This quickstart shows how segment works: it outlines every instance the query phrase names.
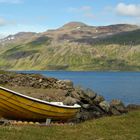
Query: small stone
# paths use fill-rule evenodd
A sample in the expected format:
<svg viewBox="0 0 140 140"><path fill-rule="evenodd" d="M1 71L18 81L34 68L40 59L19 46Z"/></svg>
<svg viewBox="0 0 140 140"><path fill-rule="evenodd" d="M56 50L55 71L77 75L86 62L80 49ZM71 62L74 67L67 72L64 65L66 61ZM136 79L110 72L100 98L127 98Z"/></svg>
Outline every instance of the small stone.
<svg viewBox="0 0 140 140"><path fill-rule="evenodd" d="M105 112L109 112L110 108L110 104L106 101L103 101L99 103L99 105Z"/></svg>
<svg viewBox="0 0 140 140"><path fill-rule="evenodd" d="M103 96L99 95L97 95L93 101L93 103L98 104L104 101L105 100Z"/></svg>
<svg viewBox="0 0 140 140"><path fill-rule="evenodd" d="M121 115L121 114L116 108L112 107L111 106L110 111L113 115Z"/></svg>
<svg viewBox="0 0 140 140"><path fill-rule="evenodd" d="M17 123L18 125L22 125L24 123L22 121L18 121Z"/></svg>
<svg viewBox="0 0 140 140"><path fill-rule="evenodd" d="M33 122L29 122L30 125L33 125L35 123Z"/></svg>
<svg viewBox="0 0 140 140"><path fill-rule="evenodd" d="M127 111L127 110L122 101L120 100L115 100L117 99L113 100L112 100L110 104L110 106L116 109L121 113L126 113Z"/></svg>
<svg viewBox="0 0 140 140"><path fill-rule="evenodd" d="M97 94L92 90L90 89L88 89L84 91L84 95L85 95L91 99L94 99L95 98Z"/></svg>
<svg viewBox="0 0 140 140"><path fill-rule="evenodd" d="M69 87L73 87L73 82L70 80L63 80L64 84Z"/></svg>
<svg viewBox="0 0 140 140"><path fill-rule="evenodd" d="M39 79L40 84L43 80L41 79Z"/></svg>
<svg viewBox="0 0 140 140"><path fill-rule="evenodd" d="M80 96L76 91L72 91L71 94L72 97L76 99L80 100Z"/></svg>
<svg viewBox="0 0 140 140"><path fill-rule="evenodd" d="M35 125L39 125L40 123L39 122L35 122Z"/></svg>
<svg viewBox="0 0 140 140"><path fill-rule="evenodd" d="M69 96L67 97L66 98L63 102L64 105L73 105L77 103L77 100Z"/></svg>
<svg viewBox="0 0 140 140"><path fill-rule="evenodd" d="M90 107L90 104L84 104L83 103L82 108L87 109Z"/></svg>

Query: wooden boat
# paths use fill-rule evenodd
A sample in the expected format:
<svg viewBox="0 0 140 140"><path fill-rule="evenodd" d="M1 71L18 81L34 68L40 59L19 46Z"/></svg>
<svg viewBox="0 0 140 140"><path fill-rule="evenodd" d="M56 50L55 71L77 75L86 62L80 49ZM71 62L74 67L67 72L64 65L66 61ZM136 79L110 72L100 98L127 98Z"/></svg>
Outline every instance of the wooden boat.
<svg viewBox="0 0 140 140"><path fill-rule="evenodd" d="M57 102L49 102L34 98L21 94L0 86L0 116L2 116L5 118L9 119L24 120L32 120L43 121L47 119L58 120L66 120L74 118L77 113L80 109L80 105L75 104L74 106L69 106L61 104L63 103Z"/></svg>

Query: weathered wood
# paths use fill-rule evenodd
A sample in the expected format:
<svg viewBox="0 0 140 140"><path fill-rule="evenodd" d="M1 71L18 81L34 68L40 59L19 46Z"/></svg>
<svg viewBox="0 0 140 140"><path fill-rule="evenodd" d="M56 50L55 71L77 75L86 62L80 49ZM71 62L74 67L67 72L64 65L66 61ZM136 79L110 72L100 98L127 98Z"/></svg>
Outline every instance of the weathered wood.
<svg viewBox="0 0 140 140"><path fill-rule="evenodd" d="M50 125L51 123L51 119L47 118L46 121L46 125Z"/></svg>

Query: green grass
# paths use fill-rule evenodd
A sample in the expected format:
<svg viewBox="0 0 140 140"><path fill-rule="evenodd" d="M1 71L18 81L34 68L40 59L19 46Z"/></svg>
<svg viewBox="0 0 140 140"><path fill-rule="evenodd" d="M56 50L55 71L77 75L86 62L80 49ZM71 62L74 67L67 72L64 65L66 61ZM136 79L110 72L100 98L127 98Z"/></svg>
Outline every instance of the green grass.
<svg viewBox="0 0 140 140"><path fill-rule="evenodd" d="M33 47L46 44L47 45L50 43L51 39L49 37L43 36L41 37L40 37L36 40L28 43L27 45L33 46Z"/></svg>
<svg viewBox="0 0 140 140"><path fill-rule="evenodd" d="M98 39L93 45L78 44L73 42L72 43L68 42L64 42L52 45L51 44L51 39L47 37L41 37L34 41L26 43L20 45L15 44L7 46L0 48L0 69L19 70L77 70L85 70L104 71L108 70L109 71L140 71L140 30L136 30L138 31L133 31L119 34L108 37L102 39Z"/></svg>
<svg viewBox="0 0 140 140"><path fill-rule="evenodd" d="M137 110L125 115L119 116L109 117L105 117L100 119L88 121L77 125L71 126L53 126L49 127L27 126L7 126L5 127L1 126L0 129L0 140L140 140L140 110Z"/></svg>
<svg viewBox="0 0 140 140"><path fill-rule="evenodd" d="M130 31L122 33L117 34L103 39L97 39L96 44L107 44L105 45L109 44L113 44L128 45L139 45L140 43L140 29L137 30L131 31Z"/></svg>

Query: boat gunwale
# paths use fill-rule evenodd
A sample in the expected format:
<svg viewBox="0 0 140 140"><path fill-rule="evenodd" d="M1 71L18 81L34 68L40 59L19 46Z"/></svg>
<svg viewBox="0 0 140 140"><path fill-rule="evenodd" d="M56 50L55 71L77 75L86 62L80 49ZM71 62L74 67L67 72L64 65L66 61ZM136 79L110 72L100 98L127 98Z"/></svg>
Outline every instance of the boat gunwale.
<svg viewBox="0 0 140 140"><path fill-rule="evenodd" d="M0 89L5 91L8 92L9 92L15 95L22 97L26 99L28 99L35 102L46 104L52 106L61 108L74 109L80 109L81 107L81 106L77 104L74 106L60 105L53 104L50 102L49 102L42 100L36 98L21 94L22 93L16 92L14 91L1 86L0 85Z"/></svg>

